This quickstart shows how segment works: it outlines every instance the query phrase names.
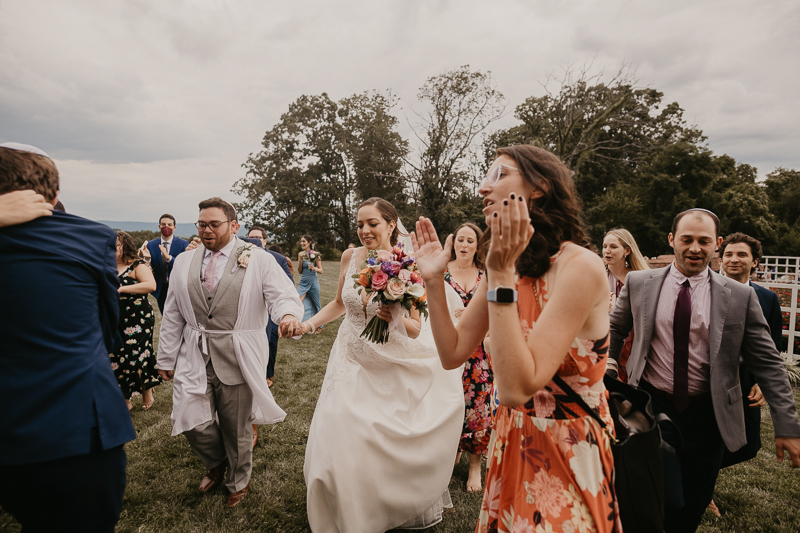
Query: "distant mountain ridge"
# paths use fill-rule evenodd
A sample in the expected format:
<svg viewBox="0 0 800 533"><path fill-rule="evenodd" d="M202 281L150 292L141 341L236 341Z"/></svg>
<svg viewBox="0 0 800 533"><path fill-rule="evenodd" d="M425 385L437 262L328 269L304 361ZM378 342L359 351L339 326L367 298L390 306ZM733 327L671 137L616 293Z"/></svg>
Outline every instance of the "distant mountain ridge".
<svg viewBox="0 0 800 533"><path fill-rule="evenodd" d="M97 222L104 224L114 229L128 232L145 230L150 231L158 231L158 227L156 223L150 222L122 221L97 220ZM187 238L198 233L193 223L178 223L174 232L178 237Z"/></svg>

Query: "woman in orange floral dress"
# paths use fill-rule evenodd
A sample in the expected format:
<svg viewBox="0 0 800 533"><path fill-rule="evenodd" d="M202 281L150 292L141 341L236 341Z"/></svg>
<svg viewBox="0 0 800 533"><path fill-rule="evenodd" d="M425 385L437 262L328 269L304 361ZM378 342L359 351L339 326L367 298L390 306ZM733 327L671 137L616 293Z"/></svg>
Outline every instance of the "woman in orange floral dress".
<svg viewBox="0 0 800 533"><path fill-rule="evenodd" d="M621 532L613 485L613 460L608 433L591 417L568 399L552 379L556 373L612 427L603 383L609 335L607 278L601 259L585 247L587 240L581 224L581 215L569 170L552 153L529 145L501 148L480 187L490 241L486 262L486 276L457 326L448 323L442 274L450 255L452 236L441 246L430 219L419 219L416 230L416 259L426 284L432 328L444 368L455 368L468 358L476 344L489 332L487 349L491 354L499 403L492 434L486 487L476 532L536 533L541 532Z"/></svg>

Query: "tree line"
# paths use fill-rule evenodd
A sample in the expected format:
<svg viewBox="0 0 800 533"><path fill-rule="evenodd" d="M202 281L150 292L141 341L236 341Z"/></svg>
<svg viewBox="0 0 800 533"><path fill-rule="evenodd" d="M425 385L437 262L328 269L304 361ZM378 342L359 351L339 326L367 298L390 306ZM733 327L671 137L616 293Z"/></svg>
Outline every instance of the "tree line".
<svg viewBox="0 0 800 533"><path fill-rule="evenodd" d="M295 248L302 234L311 233L322 248L342 250L356 241L355 218L359 202L376 195L393 202L404 221L429 216L443 237L467 220L484 226L478 186L498 147L527 142L554 151L572 171L576 189L584 205L586 226L593 241L599 245L606 231L621 226L632 232L645 256L670 253L665 239L675 214L692 206L713 210L722 220L722 234L741 230L761 240L768 255L800 255L800 170L777 168L759 182L756 168L711 151L699 126L686 124L680 104L664 102L664 94L652 88L639 87L631 70L625 66L612 76L572 68L543 81L544 95L529 97L512 110L517 124L505 129L492 129L492 124L507 114L508 103L488 72L474 71L467 65L426 79L417 96L421 110L406 118L411 132L407 140L399 134L400 120L394 112L399 100L390 92L367 91L334 102L327 94L300 96L264 136L260 153L251 154L243 165L246 174L234 184L233 191L245 199L237 205L242 224L263 226L289 249Z"/></svg>

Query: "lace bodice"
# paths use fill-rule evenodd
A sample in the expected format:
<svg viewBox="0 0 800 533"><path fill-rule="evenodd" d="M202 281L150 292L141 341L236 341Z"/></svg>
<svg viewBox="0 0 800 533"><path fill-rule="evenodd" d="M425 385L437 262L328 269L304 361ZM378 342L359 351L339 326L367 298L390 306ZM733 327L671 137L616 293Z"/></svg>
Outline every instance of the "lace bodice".
<svg viewBox="0 0 800 533"><path fill-rule="evenodd" d="M365 307L363 303L362 295L354 286L354 281L352 276L358 273L356 266L355 257L355 250L351 257L346 277L342 291L342 300L346 309L346 315L345 322L349 322L352 327L360 328L359 333L366 325L369 320L375 316L379 305L377 301L370 299Z"/></svg>

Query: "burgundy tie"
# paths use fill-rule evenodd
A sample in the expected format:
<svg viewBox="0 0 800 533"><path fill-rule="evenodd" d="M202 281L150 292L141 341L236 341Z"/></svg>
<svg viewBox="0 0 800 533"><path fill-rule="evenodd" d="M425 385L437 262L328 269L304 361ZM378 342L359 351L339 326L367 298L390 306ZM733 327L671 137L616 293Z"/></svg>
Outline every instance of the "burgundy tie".
<svg viewBox="0 0 800 533"><path fill-rule="evenodd" d="M674 348L674 356L673 367L674 377L673 402L676 409L681 413L688 405L688 374L689 340L691 316L691 304L690 283L687 279L682 285L678 296L674 314L673 332Z"/></svg>

